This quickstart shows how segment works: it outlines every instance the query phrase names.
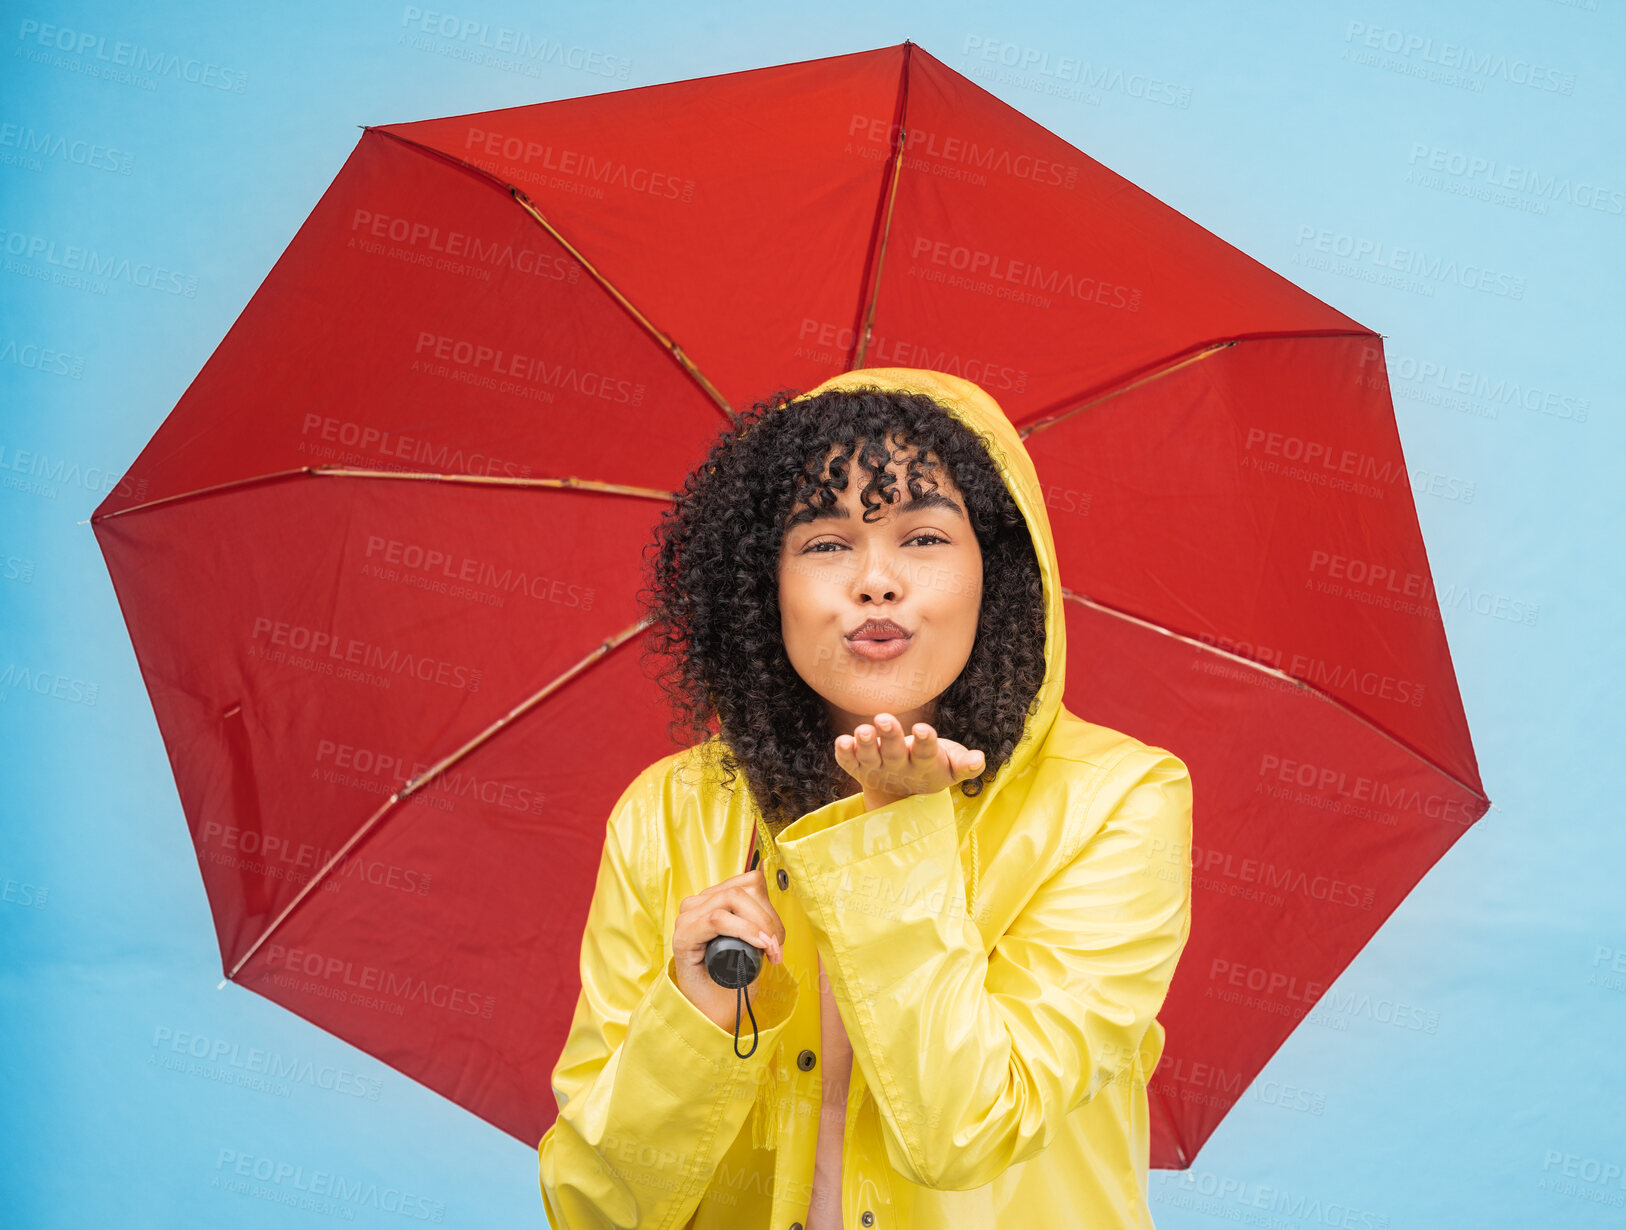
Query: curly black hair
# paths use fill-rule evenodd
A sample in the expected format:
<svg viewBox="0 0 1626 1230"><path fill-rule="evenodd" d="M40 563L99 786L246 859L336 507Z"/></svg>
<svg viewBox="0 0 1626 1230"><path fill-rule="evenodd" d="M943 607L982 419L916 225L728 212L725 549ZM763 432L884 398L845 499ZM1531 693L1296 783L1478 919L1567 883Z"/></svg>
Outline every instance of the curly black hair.
<svg viewBox="0 0 1626 1230"><path fill-rule="evenodd" d="M832 390L795 402L795 391L781 391L732 418L702 463L690 472L645 552L647 586L637 595L653 628L644 658L675 707L667 732L680 746L700 742L732 785L742 769L752 797L771 831L855 791L855 782L836 762L826 705L793 668L782 640L777 569L787 522L802 505L832 505L847 485L850 466L871 475L861 493L865 516L898 499L885 440L916 448L904 474L912 497L921 493L920 472L940 462L962 494L982 554L984 585L974 646L961 674L936 700L933 725L940 735L985 752L984 772L959 784L963 794L974 797L1010 758L1025 729L1044 677L1046 618L1041 572L1028 527L989 453L995 444L925 394L869 388Z"/></svg>

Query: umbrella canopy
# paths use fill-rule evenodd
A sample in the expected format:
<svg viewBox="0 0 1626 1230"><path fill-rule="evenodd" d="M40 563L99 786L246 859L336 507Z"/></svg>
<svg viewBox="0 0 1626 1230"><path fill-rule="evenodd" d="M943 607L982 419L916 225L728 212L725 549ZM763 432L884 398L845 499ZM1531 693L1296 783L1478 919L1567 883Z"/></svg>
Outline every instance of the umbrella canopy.
<svg viewBox="0 0 1626 1230"><path fill-rule="evenodd" d="M907 42L874 51L530 106L366 129L341 171L176 407L92 518L174 769L228 975L533 1145L556 1117L550 1078L579 990L577 955L609 807L638 770L670 752L663 700L639 662L641 555L670 496L728 421L726 410L857 367L924 367L967 377L991 392L1020 430L1045 486L1069 608L1068 708L1181 755L1195 784L1192 934L1162 1013L1168 1047L1150 1086L1153 1166L1184 1167L1287 1035L1417 882L1486 807L1392 414L1381 338L1209 233Z"/></svg>

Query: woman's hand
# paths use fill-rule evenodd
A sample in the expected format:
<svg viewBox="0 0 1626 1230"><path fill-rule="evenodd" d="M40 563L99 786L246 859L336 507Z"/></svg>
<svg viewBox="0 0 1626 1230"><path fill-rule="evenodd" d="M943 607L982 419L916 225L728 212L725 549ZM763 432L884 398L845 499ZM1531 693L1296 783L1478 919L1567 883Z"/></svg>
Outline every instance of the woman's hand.
<svg viewBox="0 0 1626 1230"><path fill-rule="evenodd" d="M981 751L971 750L951 740L939 738L931 726L917 722L911 734L905 734L895 716L878 713L875 724L861 724L852 735L839 736L834 743L837 763L858 782L864 793L866 808L870 810L915 794L933 793L982 773L986 759Z"/></svg>
<svg viewBox="0 0 1626 1230"><path fill-rule="evenodd" d="M765 877L760 867L735 876L681 901L672 937L676 984L685 997L720 1028L733 1032L738 1004L737 989L722 987L712 980L705 966L705 947L717 935L733 936L764 950L769 959L782 964L785 929L768 896ZM745 991L753 997L762 973Z"/></svg>

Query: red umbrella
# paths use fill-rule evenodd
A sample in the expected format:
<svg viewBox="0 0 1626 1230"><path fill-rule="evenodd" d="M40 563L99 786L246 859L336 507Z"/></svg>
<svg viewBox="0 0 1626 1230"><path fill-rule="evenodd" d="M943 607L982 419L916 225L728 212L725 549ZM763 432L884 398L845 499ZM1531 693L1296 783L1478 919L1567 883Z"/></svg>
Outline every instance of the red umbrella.
<svg viewBox="0 0 1626 1230"><path fill-rule="evenodd" d="M1154 1167L1185 1166L1293 1027L1430 867L1486 808L1395 429L1380 337L1223 242L909 43L863 53L445 119L371 127L185 395L92 518L170 757L230 978L336 1034L533 1146L556 1116L549 1078L578 996L578 950L609 807L638 770L669 752L661 695L639 667L641 553L665 504L736 407L854 366L922 366L966 376L992 392L1024 434L1046 488L1069 604L1069 709L1179 753L1196 783L1192 934L1162 1013L1168 1046L1151 1085Z"/></svg>

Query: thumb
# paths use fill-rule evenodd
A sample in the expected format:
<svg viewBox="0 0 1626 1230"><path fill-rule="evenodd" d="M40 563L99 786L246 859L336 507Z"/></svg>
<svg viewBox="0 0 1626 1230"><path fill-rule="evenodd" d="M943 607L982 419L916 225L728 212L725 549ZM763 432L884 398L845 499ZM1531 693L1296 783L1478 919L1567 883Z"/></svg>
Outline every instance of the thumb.
<svg viewBox="0 0 1626 1230"><path fill-rule="evenodd" d="M961 756L957 766L958 780L964 780L980 774L984 770L986 761L982 751L972 750Z"/></svg>

